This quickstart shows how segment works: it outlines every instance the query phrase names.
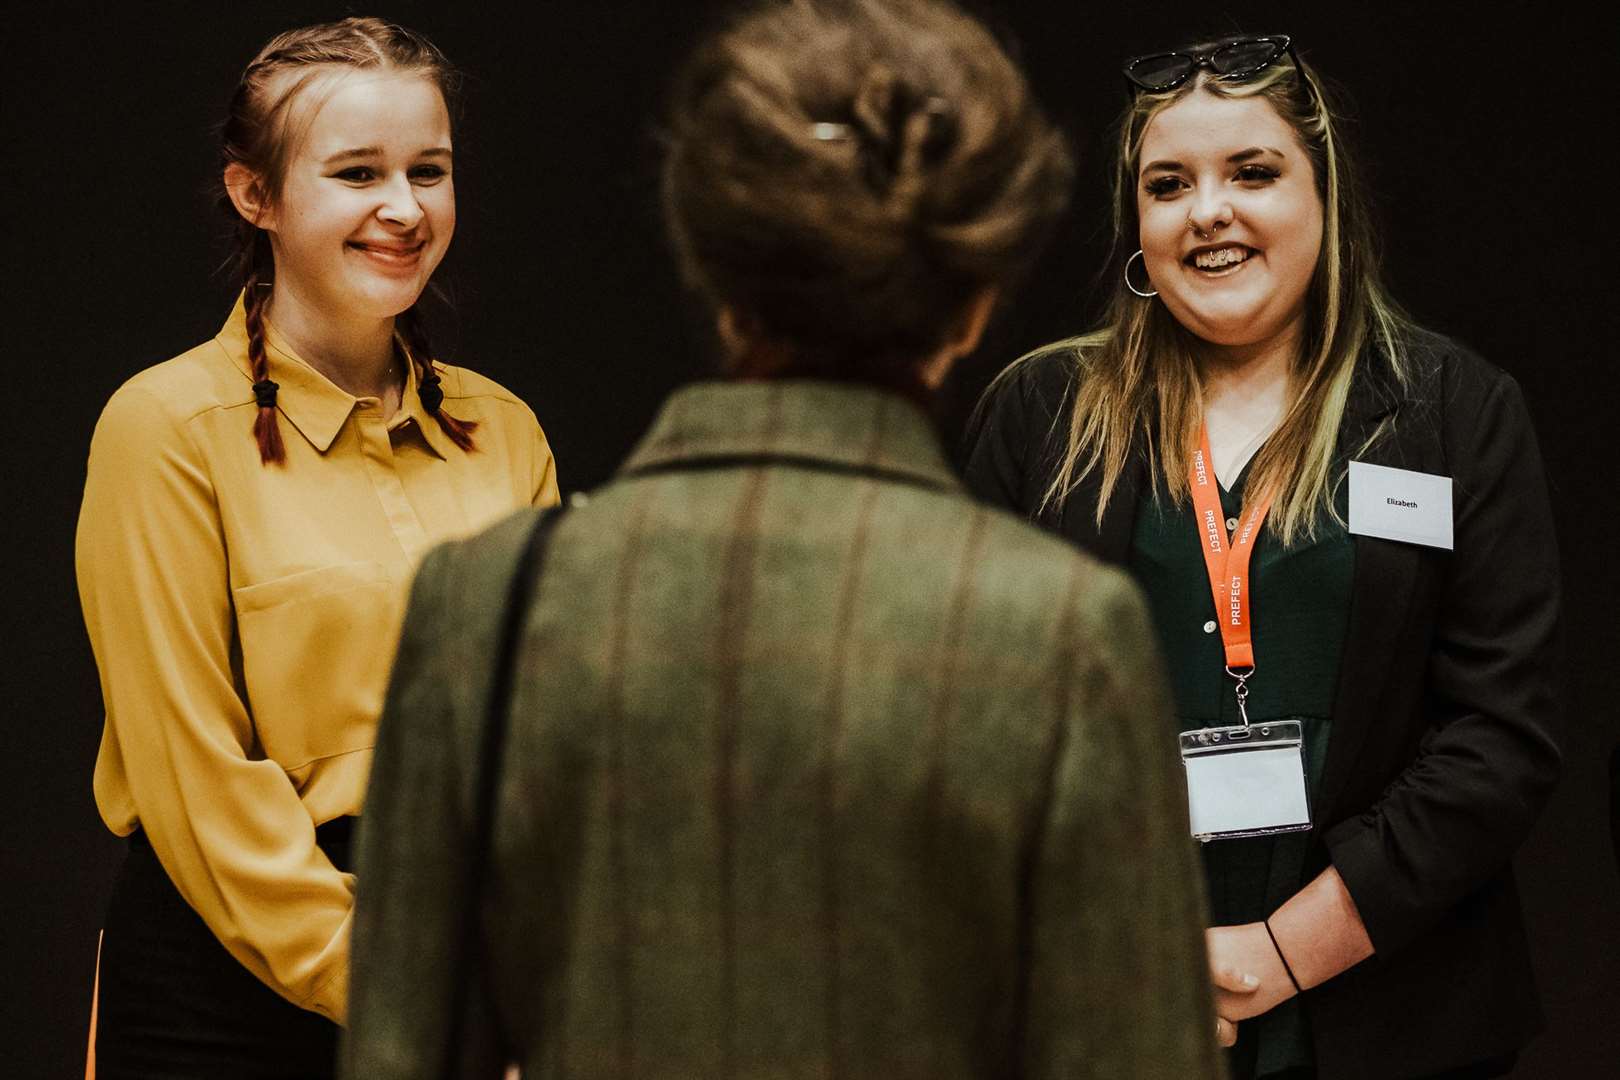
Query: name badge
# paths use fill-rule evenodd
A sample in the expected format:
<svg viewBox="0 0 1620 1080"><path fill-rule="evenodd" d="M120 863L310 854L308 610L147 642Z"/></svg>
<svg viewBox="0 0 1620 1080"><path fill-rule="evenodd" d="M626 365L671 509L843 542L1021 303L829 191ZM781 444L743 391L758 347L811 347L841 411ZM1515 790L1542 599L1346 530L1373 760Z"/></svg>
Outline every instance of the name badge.
<svg viewBox="0 0 1620 1080"><path fill-rule="evenodd" d="M1452 479L1448 477L1353 461L1349 464L1349 532L1358 534L1448 549L1453 547Z"/></svg>
<svg viewBox="0 0 1620 1080"><path fill-rule="evenodd" d="M1189 813L1193 838L1203 841L1301 831L1311 828L1306 782L1301 724L1297 721L1278 721L1182 732L1179 745L1187 779Z"/></svg>

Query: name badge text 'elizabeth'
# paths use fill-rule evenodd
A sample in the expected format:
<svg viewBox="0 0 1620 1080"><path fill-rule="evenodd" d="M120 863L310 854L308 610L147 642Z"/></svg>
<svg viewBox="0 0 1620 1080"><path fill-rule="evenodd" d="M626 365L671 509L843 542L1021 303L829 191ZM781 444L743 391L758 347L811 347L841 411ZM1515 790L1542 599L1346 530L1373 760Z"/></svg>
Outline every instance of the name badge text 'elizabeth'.
<svg viewBox="0 0 1620 1080"><path fill-rule="evenodd" d="M1449 477L1352 461L1349 467L1349 532L1358 534L1449 549L1453 548L1453 522L1452 481Z"/></svg>

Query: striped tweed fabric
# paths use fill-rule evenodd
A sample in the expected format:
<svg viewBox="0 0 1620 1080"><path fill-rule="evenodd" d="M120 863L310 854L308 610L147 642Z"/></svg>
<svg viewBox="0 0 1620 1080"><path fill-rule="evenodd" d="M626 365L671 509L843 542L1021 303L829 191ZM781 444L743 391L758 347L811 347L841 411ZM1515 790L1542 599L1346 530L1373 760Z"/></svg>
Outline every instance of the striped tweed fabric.
<svg viewBox="0 0 1620 1080"><path fill-rule="evenodd" d="M924 414L900 398L860 387L791 382L695 385L676 394L616 478L560 521L527 620L502 768L482 967L490 1023L528 1078L1218 1077L1201 932L1203 915L1167 704L1142 603L1128 581L1024 523L966 498ZM430 555L416 583L379 739L361 835L347 1073L366 1079L433 1075L446 1035L479 724L501 602L532 513Z"/></svg>

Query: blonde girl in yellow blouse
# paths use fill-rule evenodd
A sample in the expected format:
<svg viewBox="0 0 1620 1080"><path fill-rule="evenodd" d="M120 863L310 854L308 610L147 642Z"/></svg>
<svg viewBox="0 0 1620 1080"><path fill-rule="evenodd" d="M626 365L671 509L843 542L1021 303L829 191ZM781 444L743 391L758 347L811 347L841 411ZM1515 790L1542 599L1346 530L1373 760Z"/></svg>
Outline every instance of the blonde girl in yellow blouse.
<svg viewBox="0 0 1620 1080"><path fill-rule="evenodd" d="M502 387L469 371L434 362L414 307L449 245L455 224L450 107L454 77L442 54L420 35L375 19L351 19L278 35L245 70L223 131L225 195L238 219L242 298L216 337L131 379L110 400L95 431L77 540L78 583L103 689L107 717L93 784L102 819L132 845L108 914L101 959L95 1062L99 1076L305 1076L330 1074L335 1035L345 1013L352 876L346 872L346 825L360 810L378 713L412 569L432 543L476 530L519 507L558 500L552 457L532 411Z"/></svg>

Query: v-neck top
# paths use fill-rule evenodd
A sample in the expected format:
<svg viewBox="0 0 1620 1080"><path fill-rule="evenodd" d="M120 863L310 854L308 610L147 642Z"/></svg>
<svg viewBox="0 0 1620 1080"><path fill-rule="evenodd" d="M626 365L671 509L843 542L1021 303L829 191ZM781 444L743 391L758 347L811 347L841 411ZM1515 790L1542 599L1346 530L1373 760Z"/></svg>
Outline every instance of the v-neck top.
<svg viewBox="0 0 1620 1080"><path fill-rule="evenodd" d="M1353 540L1340 522L1326 517L1314 539L1299 539L1285 548L1268 525L1262 527L1252 560L1254 674L1249 681L1248 711L1251 721L1295 719L1302 723L1308 791L1313 800L1322 775L1331 727L1331 715L1350 603L1354 555ZM1128 566L1144 590L1167 664L1179 730L1240 723L1232 678L1224 672L1224 657L1194 511L1189 501L1180 506L1150 490L1139 498ZM1201 845L1213 925L1237 925L1265 919L1301 887L1309 833L1303 833L1214 841ZM1297 998L1241 1025L1231 1064L1233 1077L1263 1077L1292 1067L1313 1065L1314 1056L1303 1010ZM1249 467L1245 464L1230 489L1218 488L1229 534L1240 516Z"/></svg>

